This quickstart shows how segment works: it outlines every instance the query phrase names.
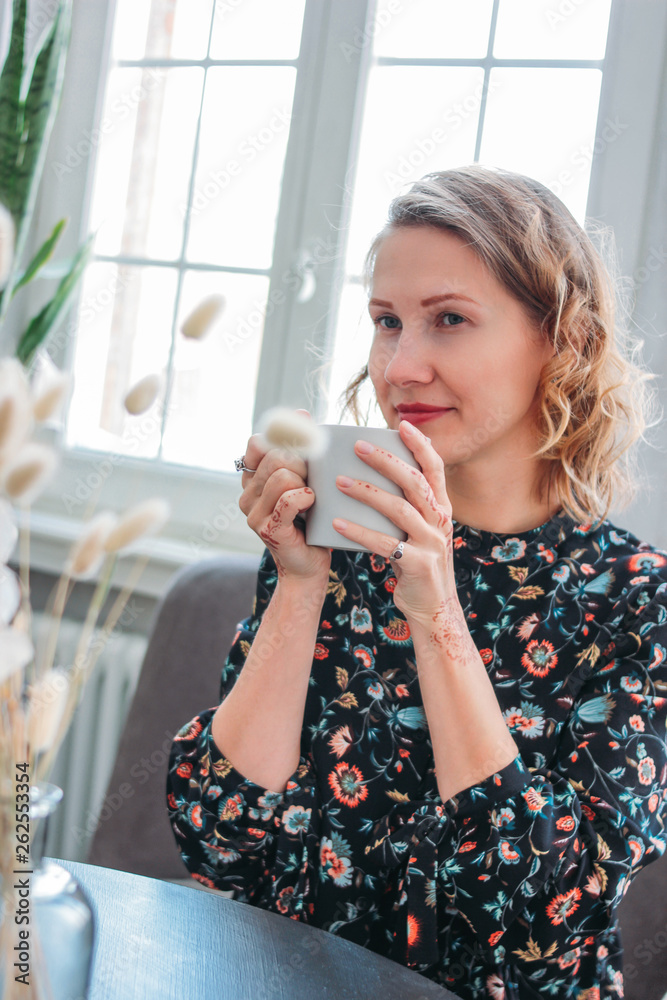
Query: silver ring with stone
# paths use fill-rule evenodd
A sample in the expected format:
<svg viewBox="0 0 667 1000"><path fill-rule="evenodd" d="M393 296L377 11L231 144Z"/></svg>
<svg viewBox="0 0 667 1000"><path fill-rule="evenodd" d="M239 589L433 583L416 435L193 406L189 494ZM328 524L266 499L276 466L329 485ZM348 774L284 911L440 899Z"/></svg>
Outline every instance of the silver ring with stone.
<svg viewBox="0 0 667 1000"><path fill-rule="evenodd" d="M235 471L243 471L254 472L258 470L252 469L248 468L245 464L245 455L234 460Z"/></svg>
<svg viewBox="0 0 667 1000"><path fill-rule="evenodd" d="M390 558L398 560L398 559L402 558L404 550L404 542L401 541L397 546Z"/></svg>

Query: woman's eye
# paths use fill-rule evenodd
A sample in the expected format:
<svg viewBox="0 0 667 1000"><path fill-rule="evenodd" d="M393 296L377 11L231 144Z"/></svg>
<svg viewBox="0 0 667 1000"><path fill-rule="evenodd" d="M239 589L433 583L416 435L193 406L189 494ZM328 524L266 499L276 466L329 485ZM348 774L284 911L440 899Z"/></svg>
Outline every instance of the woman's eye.
<svg viewBox="0 0 667 1000"><path fill-rule="evenodd" d="M400 321L396 317L387 315L386 315L376 317L373 321L374 326L380 325L382 320L388 320L393 321L400 324ZM396 329L396 326L391 326L387 327L382 328L389 329Z"/></svg>
<svg viewBox="0 0 667 1000"><path fill-rule="evenodd" d="M445 322L444 325L449 326L458 325L463 322L465 322L465 318L458 314L452 313L446 313L441 315L441 319L445 320L449 318L450 322Z"/></svg>

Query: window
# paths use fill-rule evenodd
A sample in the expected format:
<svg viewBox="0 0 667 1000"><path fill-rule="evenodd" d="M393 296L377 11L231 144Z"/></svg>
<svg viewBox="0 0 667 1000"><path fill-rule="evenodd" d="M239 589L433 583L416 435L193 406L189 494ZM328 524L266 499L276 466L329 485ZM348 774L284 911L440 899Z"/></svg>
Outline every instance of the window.
<svg viewBox="0 0 667 1000"><path fill-rule="evenodd" d="M599 215L629 183L625 121L612 115L616 95L647 86L659 58L649 53L641 72L623 61L623 39L634 30L633 51L643 51L660 12L633 19L627 0L482 0L466 5L448 0L147 0L100 0L76 6L66 92L42 201L86 231L97 230L95 251L67 337L56 338L55 360L74 371L75 386L67 416L63 475L35 512L53 520L80 517L99 492L101 505L120 507L147 494L164 493L173 503L174 515L166 530L164 564L172 567L224 548L262 551L238 509L239 477L232 469L262 411L275 404L306 406L319 421L338 422L342 387L366 360L371 335L360 278L363 256L395 193L428 171L475 161L519 169L551 185L582 222L592 203ZM206 339L188 342L178 333L182 320L202 296L222 292L227 306ZM156 370L164 373L163 394L146 415L130 418L121 407L125 391L142 376ZM632 135L635 158L650 151L650 122ZM100 66L105 67L97 89L88 85ZM85 135L90 139L85 156L76 152ZM646 197L643 180L630 198Z"/></svg>

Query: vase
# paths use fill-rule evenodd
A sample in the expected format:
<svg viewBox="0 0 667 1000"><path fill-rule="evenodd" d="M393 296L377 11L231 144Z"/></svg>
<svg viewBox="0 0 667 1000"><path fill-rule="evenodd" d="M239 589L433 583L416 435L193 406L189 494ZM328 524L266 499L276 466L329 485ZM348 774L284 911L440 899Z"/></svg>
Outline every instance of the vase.
<svg viewBox="0 0 667 1000"><path fill-rule="evenodd" d="M55 811L64 793L58 785L42 781L30 786L30 852L25 864L15 864L13 887L2 888L5 905L3 931L4 945L3 1000L87 1000L94 943L94 921L92 909L82 889L66 868L43 858L49 816Z"/></svg>

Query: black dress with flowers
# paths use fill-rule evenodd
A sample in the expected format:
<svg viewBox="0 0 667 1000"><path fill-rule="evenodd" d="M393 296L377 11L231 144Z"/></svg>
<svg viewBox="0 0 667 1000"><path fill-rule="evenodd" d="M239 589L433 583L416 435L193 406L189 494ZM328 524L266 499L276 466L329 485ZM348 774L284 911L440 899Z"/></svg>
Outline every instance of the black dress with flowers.
<svg viewBox="0 0 667 1000"><path fill-rule="evenodd" d="M623 996L622 949L615 909L637 871L664 854L667 807L667 555L606 520L579 526L562 511L543 526L509 537L454 524L454 553L458 594L469 627L519 751L515 761L444 803L438 795L432 751L409 627L391 598L396 581L390 562L374 554L333 550L327 597L322 610L306 704L299 765L280 794L245 779L215 745L210 732L215 705L184 725L172 743L167 784L168 813L185 866L202 884L235 892L233 897L327 930L410 967L465 998L615 1000ZM267 548L261 560L252 615L240 623L222 672L221 699L238 677L277 581L275 565Z"/></svg>

